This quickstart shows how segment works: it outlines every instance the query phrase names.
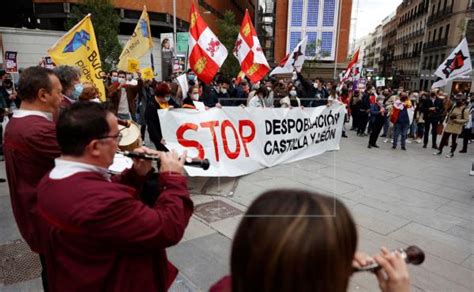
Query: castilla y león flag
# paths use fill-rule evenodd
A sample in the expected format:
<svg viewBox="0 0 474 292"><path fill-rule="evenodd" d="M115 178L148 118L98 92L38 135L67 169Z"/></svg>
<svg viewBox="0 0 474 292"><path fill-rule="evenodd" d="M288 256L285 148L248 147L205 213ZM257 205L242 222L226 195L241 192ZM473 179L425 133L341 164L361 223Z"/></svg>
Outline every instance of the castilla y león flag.
<svg viewBox="0 0 474 292"><path fill-rule="evenodd" d="M254 27L247 10L246 11L234 49L234 56L238 59L241 66L241 69L252 82L256 82L262 79L269 71L270 67L263 52Z"/></svg>
<svg viewBox="0 0 474 292"><path fill-rule="evenodd" d="M349 63L343 77L341 81L344 82L349 79L352 73L354 67L358 62L360 48L358 48L356 52L354 54L351 61ZM358 74L353 74L356 75Z"/></svg>
<svg viewBox="0 0 474 292"><path fill-rule="evenodd" d="M210 29L201 17L199 13L195 8L194 3L192 3L190 15L189 44L189 60L190 68L194 71L198 78L207 84L210 83L224 62L228 54L227 50L223 44L218 39L214 33Z"/></svg>

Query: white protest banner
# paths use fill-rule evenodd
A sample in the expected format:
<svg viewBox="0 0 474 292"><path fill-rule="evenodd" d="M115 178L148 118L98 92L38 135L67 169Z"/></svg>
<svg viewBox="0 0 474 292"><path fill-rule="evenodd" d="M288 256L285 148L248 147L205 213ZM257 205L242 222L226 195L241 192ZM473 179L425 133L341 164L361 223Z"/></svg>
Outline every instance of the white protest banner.
<svg viewBox="0 0 474 292"><path fill-rule="evenodd" d="M334 104L330 107L284 109L227 107L221 108L212 108L204 112L190 109L158 110L163 136L169 149L174 149L181 153L188 149L188 156L193 157L206 158L210 160L210 168L206 171L197 168L187 167L187 171L190 176L201 176L214 177L218 176L233 177L248 174L264 168L300 160L321 154L327 151L338 150L344 121L345 107L339 104Z"/></svg>

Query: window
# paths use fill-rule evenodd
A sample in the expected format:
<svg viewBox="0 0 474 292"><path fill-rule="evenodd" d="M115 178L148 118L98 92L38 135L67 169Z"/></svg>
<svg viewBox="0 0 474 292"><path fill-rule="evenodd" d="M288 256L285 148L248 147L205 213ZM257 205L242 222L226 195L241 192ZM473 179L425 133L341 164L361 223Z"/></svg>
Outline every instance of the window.
<svg viewBox="0 0 474 292"><path fill-rule="evenodd" d="M318 22L319 6L319 0L310 0L308 1L307 14L307 26L316 27Z"/></svg>
<svg viewBox="0 0 474 292"><path fill-rule="evenodd" d="M302 26L303 12L303 0L293 0L292 4L291 19L291 25L294 26Z"/></svg>
<svg viewBox="0 0 474 292"><path fill-rule="evenodd" d="M307 44L306 55L312 57L316 55L317 39L317 33L315 32L308 32L307 35L308 39Z"/></svg>
<svg viewBox="0 0 474 292"><path fill-rule="evenodd" d="M332 50L333 36L333 32L322 32L321 49L321 53L323 57L326 55L330 55Z"/></svg>
<svg viewBox="0 0 474 292"><path fill-rule="evenodd" d="M450 24L447 24L445 34L445 38L447 39L449 34Z"/></svg>
<svg viewBox="0 0 474 292"><path fill-rule="evenodd" d="M436 39L437 29L434 29L433 37L433 41Z"/></svg>
<svg viewBox="0 0 474 292"><path fill-rule="evenodd" d="M430 70L431 70L432 64L432 56L429 56L429 59L427 69Z"/></svg>
<svg viewBox="0 0 474 292"><path fill-rule="evenodd" d="M335 9L336 5L335 4L335 0L325 0L324 3L323 22L323 26L334 26L335 13Z"/></svg>
<svg viewBox="0 0 474 292"><path fill-rule="evenodd" d="M291 32L290 35L290 51L292 51L298 44L301 40L301 32Z"/></svg>
<svg viewBox="0 0 474 292"><path fill-rule="evenodd" d="M438 57L440 56L436 55L434 58L433 66L433 70L436 70L439 65L438 61Z"/></svg>
<svg viewBox="0 0 474 292"><path fill-rule="evenodd" d="M425 57L422 65L422 69L427 69L427 67L428 57Z"/></svg>

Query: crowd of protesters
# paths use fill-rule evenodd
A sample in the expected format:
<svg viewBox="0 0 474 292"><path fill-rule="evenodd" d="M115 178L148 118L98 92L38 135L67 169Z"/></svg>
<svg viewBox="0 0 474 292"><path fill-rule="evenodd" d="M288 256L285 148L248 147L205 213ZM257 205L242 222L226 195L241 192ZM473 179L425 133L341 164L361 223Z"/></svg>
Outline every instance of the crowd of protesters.
<svg viewBox="0 0 474 292"><path fill-rule="evenodd" d="M90 290L164 291L168 289L178 272L167 260L165 249L180 242L193 210L183 170L186 153L180 155L166 147L156 110L177 108L196 109L201 102L205 108L232 106L270 108L279 107L292 109L343 104L349 109L344 123L352 122L352 128L361 138L370 134L368 148L376 148L379 135L392 140L392 148L396 149L400 138L401 149L406 150L406 143L422 143L427 148L431 129L432 148L440 155L451 137L451 150L447 157L453 157L459 135L463 133L463 148L460 152L465 153L472 135L473 100L460 93L452 98L439 90L428 92L410 92L403 89L373 88L369 83L364 90L353 90L351 84L338 87L336 83L305 79L299 72L288 79L267 79L253 84L247 80L230 80L220 75L209 85L200 82L192 71L165 81L145 80L138 75L120 71L112 71L102 76L106 90L105 103L100 104L99 93L92 83L81 83L80 72L76 67L60 66L53 70L37 67L28 68L21 75L17 89L9 74L3 74L0 97L4 120L8 115L4 146L6 167L13 210L21 234L32 250L39 254L43 270L42 278L45 291ZM249 207L248 214L259 218L244 217L237 232L232 250L232 274L212 287L212 291L346 291L349 279L355 269L375 262L381 267L376 274L382 291L399 292L409 291L409 277L406 264L401 255L384 249L372 258L357 252L357 230L349 211L341 202L320 194L290 190L278 190L264 194ZM139 195L146 180L153 174L150 161L135 159L131 168L113 177L106 171L113 161L121 135L117 119L133 120L140 125L143 141L147 130L156 150L140 146L136 151L161 157L156 201L145 203ZM340 216L330 216L327 212L333 204L337 205ZM438 127L445 124L440 141L437 145ZM275 219L261 214L290 215ZM321 215L315 220L308 215ZM312 275L318 277L315 281L310 281ZM320 239L320 234L325 234L325 240Z"/></svg>

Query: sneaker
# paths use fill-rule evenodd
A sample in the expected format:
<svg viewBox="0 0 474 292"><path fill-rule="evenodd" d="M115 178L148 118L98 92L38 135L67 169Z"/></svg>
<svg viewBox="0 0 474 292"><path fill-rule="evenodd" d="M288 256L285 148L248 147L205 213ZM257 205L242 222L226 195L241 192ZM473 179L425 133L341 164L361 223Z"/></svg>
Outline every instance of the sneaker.
<svg viewBox="0 0 474 292"><path fill-rule="evenodd" d="M405 151L406 151L406 150L405 146L402 146L401 149Z"/></svg>
<svg viewBox="0 0 474 292"><path fill-rule="evenodd" d="M438 149L438 146L436 145L432 145L432 149Z"/></svg>
<svg viewBox="0 0 474 292"><path fill-rule="evenodd" d="M384 135L379 136L382 138L386 138L388 136Z"/></svg>
<svg viewBox="0 0 474 292"><path fill-rule="evenodd" d="M423 148L427 148L427 145L423 145Z"/></svg>
<svg viewBox="0 0 474 292"><path fill-rule="evenodd" d="M460 150L459 153L467 153L467 150Z"/></svg>
<svg viewBox="0 0 474 292"><path fill-rule="evenodd" d="M414 142L411 140L407 140L405 141L409 144L412 144Z"/></svg>
<svg viewBox="0 0 474 292"><path fill-rule="evenodd" d="M0 183L2 183L6 182L6 179L2 178L0 178Z"/></svg>
<svg viewBox="0 0 474 292"><path fill-rule="evenodd" d="M414 141L418 144L420 144L422 142L421 138L417 139Z"/></svg>
<svg viewBox="0 0 474 292"><path fill-rule="evenodd" d="M451 158L455 155L452 153L447 154L445 157L447 158Z"/></svg>
<svg viewBox="0 0 474 292"><path fill-rule="evenodd" d="M394 145L393 144L392 149L396 149L396 145Z"/></svg>
<svg viewBox="0 0 474 292"><path fill-rule="evenodd" d="M383 143L387 143L388 141L388 139L384 139Z"/></svg>
<svg viewBox="0 0 474 292"><path fill-rule="evenodd" d="M368 147L369 149L372 148L372 145L369 144Z"/></svg>
<svg viewBox="0 0 474 292"><path fill-rule="evenodd" d="M443 153L441 152L434 152L433 155L438 156L439 156Z"/></svg>
<svg viewBox="0 0 474 292"><path fill-rule="evenodd" d="M377 148L379 148L379 146L375 144L376 145L372 145L372 147Z"/></svg>
<svg viewBox="0 0 474 292"><path fill-rule="evenodd" d="M474 170L471 170L469 174L470 176L474 176Z"/></svg>

